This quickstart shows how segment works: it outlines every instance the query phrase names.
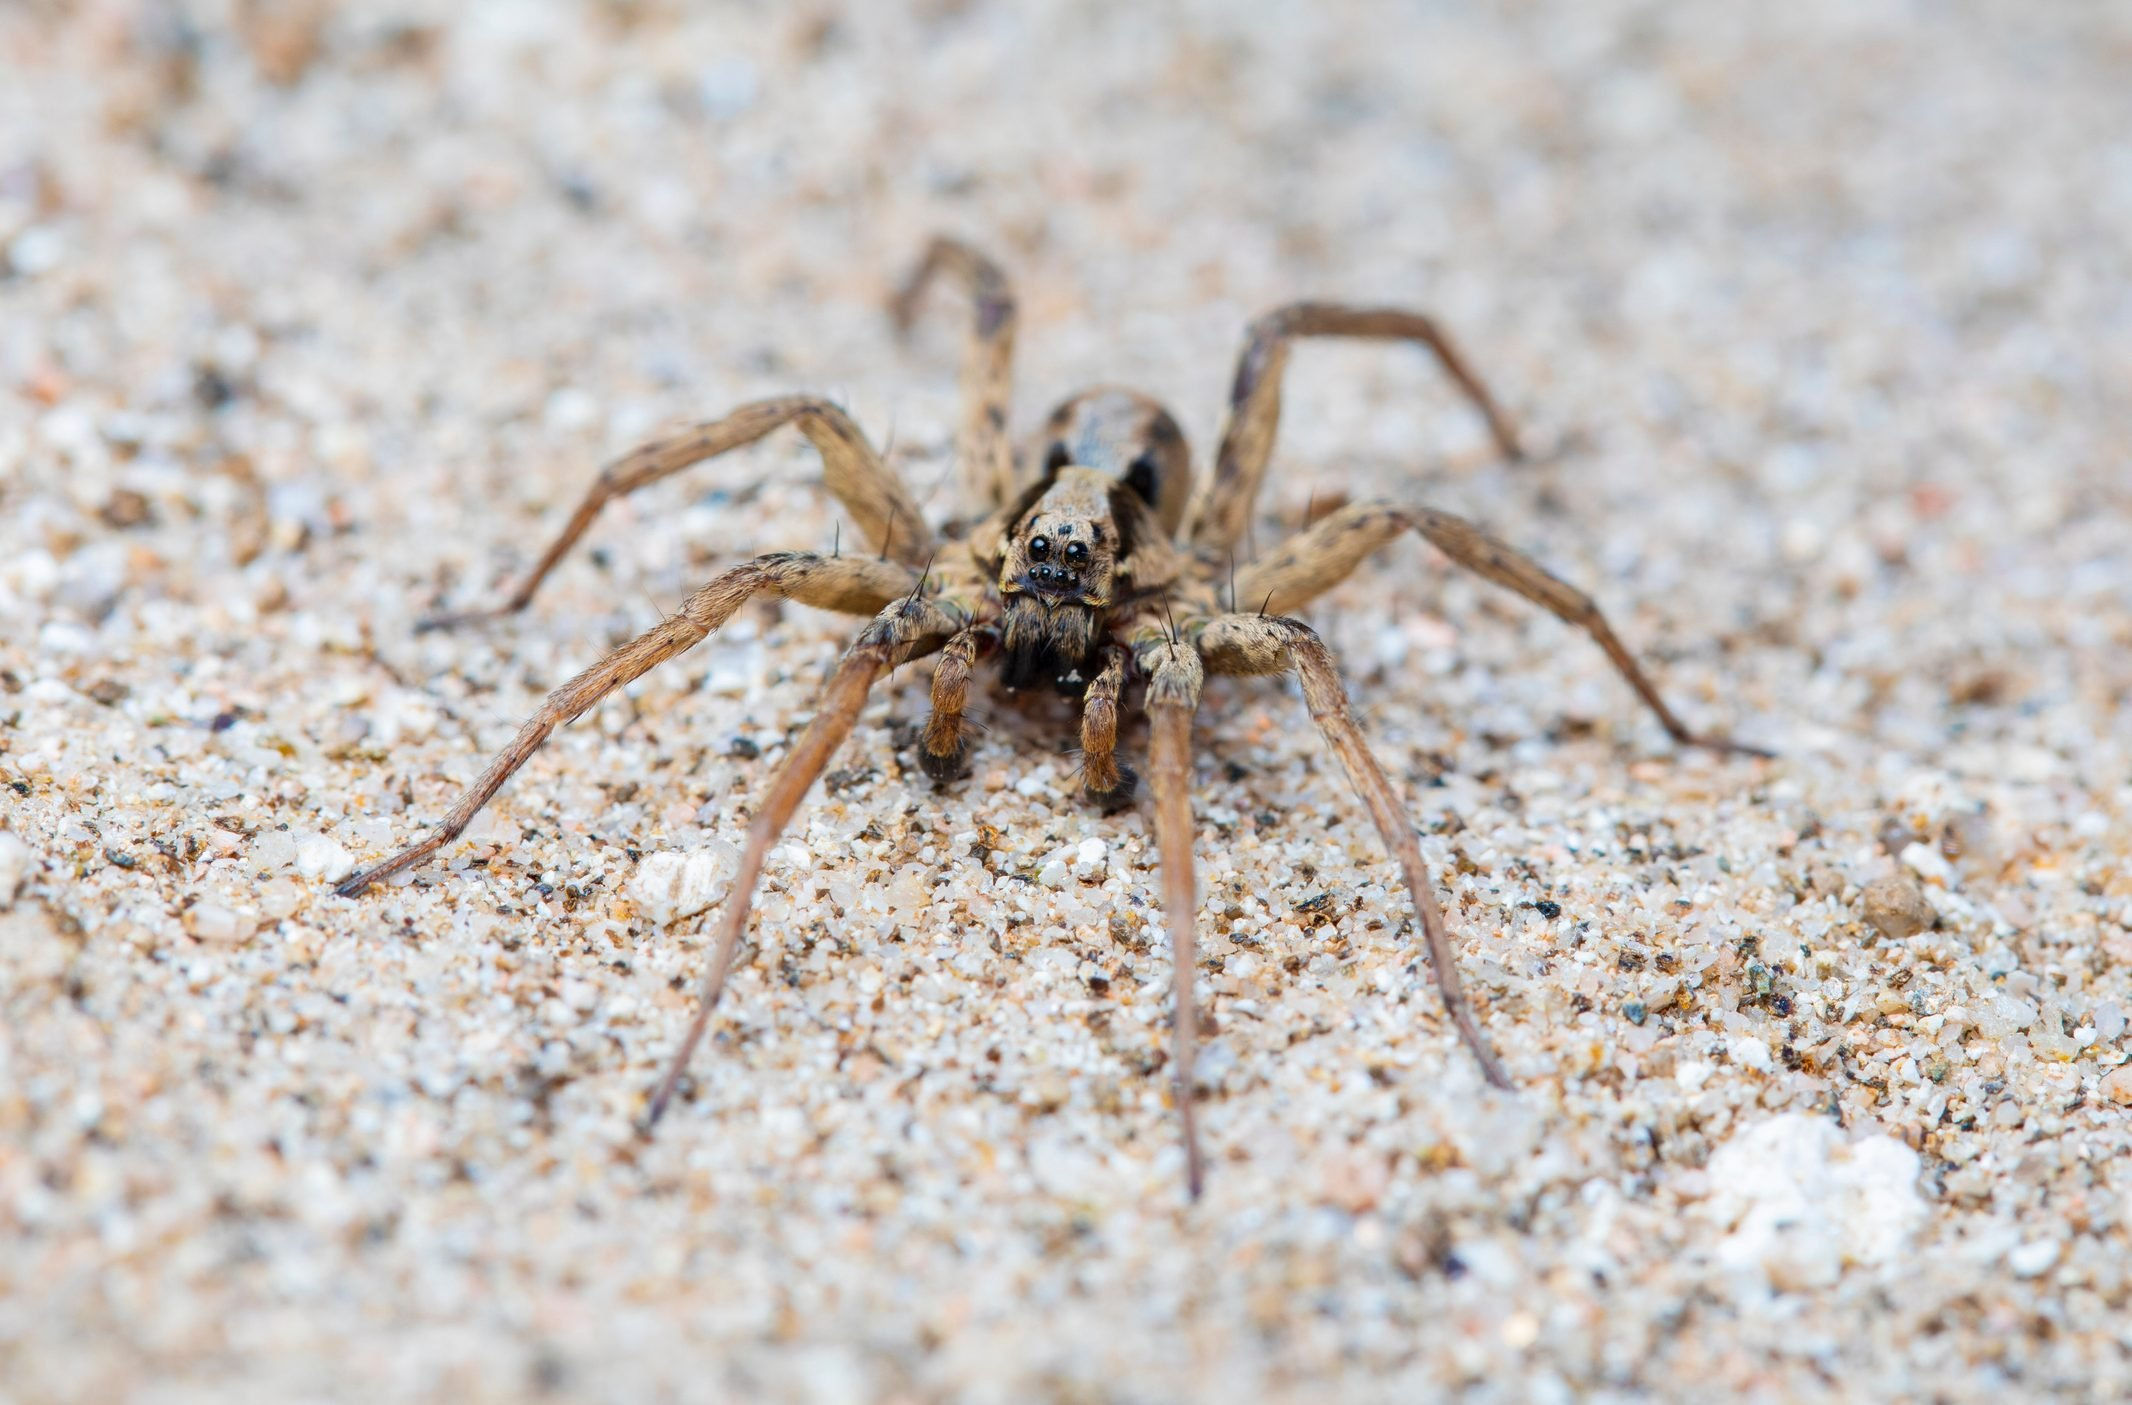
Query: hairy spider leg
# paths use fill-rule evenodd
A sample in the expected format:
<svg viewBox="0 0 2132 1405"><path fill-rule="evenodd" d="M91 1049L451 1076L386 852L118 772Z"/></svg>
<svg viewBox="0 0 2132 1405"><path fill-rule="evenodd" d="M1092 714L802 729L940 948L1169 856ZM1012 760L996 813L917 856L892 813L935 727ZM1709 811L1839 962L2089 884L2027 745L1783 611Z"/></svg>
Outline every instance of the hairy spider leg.
<svg viewBox="0 0 2132 1405"><path fill-rule="evenodd" d="M1015 496L1016 474L1008 422L1011 409L1013 352L1018 319L1016 301L1006 276L993 261L970 246L952 238L935 237L890 304L891 317L898 334L908 336L923 297L936 276L946 274L964 286L972 301L972 317L961 372L963 419L957 438L957 450L968 494L988 511L1005 506Z"/></svg>
<svg viewBox="0 0 2132 1405"><path fill-rule="evenodd" d="M1762 757L1771 754L1722 735L1693 732L1673 713L1643 668L1615 633L1592 599L1470 521L1430 509L1377 501L1346 506L1293 537L1240 573L1238 585L1248 599L1262 593L1276 614L1294 610L1340 582L1373 553L1409 530L1428 540L1455 563L1539 605L1591 637L1677 743Z"/></svg>
<svg viewBox="0 0 2132 1405"><path fill-rule="evenodd" d="M1228 420L1218 450L1213 474L1186 536L1194 547L1218 551L1235 546L1249 526L1276 436L1281 410L1281 385L1294 339L1308 337L1334 337L1415 342L1428 346L1486 422L1500 452L1511 460L1523 455L1510 420L1448 336L1427 315L1399 309L1302 302L1278 308L1252 322L1232 383Z"/></svg>
<svg viewBox="0 0 2132 1405"><path fill-rule="evenodd" d="M878 611L916 587L918 574L900 563L861 558L827 558L811 553L774 553L729 570L690 595L675 613L557 688L424 839L376 865L353 874L335 888L339 896L354 897L376 882L422 863L452 841L557 728L575 719L609 694L712 635L748 599L764 594L858 615Z"/></svg>
<svg viewBox="0 0 2132 1405"><path fill-rule="evenodd" d="M953 604L912 594L885 608L850 647L824 689L813 720L778 770L753 819L708 960L696 1012L648 1106L644 1124L647 1134L663 1115L720 999L744 930L767 851L786 826L801 801L855 725L874 682L884 672L917 655L936 649L963 629L966 613Z"/></svg>
<svg viewBox="0 0 2132 1405"><path fill-rule="evenodd" d="M417 625L418 632L500 617L525 609L544 580L610 502L696 464L752 443L788 424L795 425L817 449L823 463L825 484L854 520L862 535L888 559L920 567L935 548L934 540L905 484L882 460L860 428L839 406L812 396L788 396L752 402L723 417L650 442L605 466L562 530L515 589L497 606L432 616Z"/></svg>

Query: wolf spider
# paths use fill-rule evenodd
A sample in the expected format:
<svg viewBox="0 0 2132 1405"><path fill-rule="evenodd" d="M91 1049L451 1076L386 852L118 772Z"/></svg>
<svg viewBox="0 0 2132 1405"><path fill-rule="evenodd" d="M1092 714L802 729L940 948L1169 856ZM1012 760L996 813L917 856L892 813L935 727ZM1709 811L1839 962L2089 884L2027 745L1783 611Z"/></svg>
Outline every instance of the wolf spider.
<svg viewBox="0 0 2132 1405"><path fill-rule="evenodd" d="M956 448L971 493L988 514L962 534L930 530L907 488L841 408L808 395L763 400L646 445L606 466L557 538L500 606L425 620L419 628L446 627L518 612L610 501L793 424L816 446L829 488L879 555L773 552L732 568L691 594L675 613L555 690L426 838L337 886L350 898L444 849L553 732L619 688L705 639L758 594L871 617L825 684L816 714L761 798L718 926L695 1015L646 1111L646 1132L666 1109L727 982L767 851L857 720L873 683L905 660L938 653L919 760L942 786L968 771L967 694L977 664L997 655L1009 690L1044 684L1081 701L1082 790L1106 811L1131 803L1138 777L1115 753L1120 714L1136 686L1151 724L1148 764L1174 978L1173 1077L1191 1197L1199 1196L1205 1171L1194 1119L1194 880L1188 787L1192 725L1206 674L1296 675L1310 714L1404 874L1444 1007L1491 1084L1512 1086L1474 1019L1407 810L1362 738L1331 652L1311 628L1290 615L1405 532L1416 532L1452 559L1589 633L1677 743L1749 751L1724 738L1696 735L1677 718L1588 597L1471 523L1425 507L1387 500L1350 504L1326 515L1256 562L1234 563L1274 445L1287 357L1298 338L1336 337L1415 342L1429 348L1479 413L1505 457L1522 456L1510 421L1435 322L1416 312L1325 303L1293 303L1256 320L1248 330L1209 487L1194 498L1190 453L1175 419L1146 395L1105 386L1070 397L1051 414L1032 464L1018 465L1007 432L1016 302L998 266L965 243L936 238L892 303L895 324L904 333L936 277L959 281L975 306L962 370L964 411Z"/></svg>

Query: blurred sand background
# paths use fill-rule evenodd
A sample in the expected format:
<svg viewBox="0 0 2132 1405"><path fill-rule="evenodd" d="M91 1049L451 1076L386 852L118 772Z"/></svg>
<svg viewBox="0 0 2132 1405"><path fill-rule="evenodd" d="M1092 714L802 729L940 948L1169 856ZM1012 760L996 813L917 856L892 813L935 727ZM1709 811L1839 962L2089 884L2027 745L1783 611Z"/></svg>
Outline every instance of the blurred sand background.
<svg viewBox="0 0 2132 1405"><path fill-rule="evenodd" d="M11 0L0 28L0 1400L707 1399L970 1401L2121 1398L2132 1378L2126 1205L2132 952L2125 692L2132 679L2132 10L2098 3L1076 5ZM1543 454L1510 469L1418 352L1338 345L1300 351L1258 543L1294 526L1316 494L1400 493L1481 518L1596 594L1690 719L1776 748L1769 763L1676 753L1582 637L1403 544L1313 610L1420 825L1486 1025L1522 1087L1494 1095L1446 1030L1378 843L1280 684L1217 685L1202 717L1199 801L1210 1194L1186 1209L1162 1059L1168 967L1146 814L1102 818L1074 799L1062 711L993 701L973 780L941 796L907 763L928 670L899 674L770 863L755 934L687 1101L647 1146L631 1124L682 1027L731 847L848 626L766 606L559 735L458 847L409 884L348 903L330 880L416 836L549 688L731 560L837 536L806 446L784 436L616 508L528 614L492 629L416 637L427 609L480 599L525 562L605 459L662 426L785 389L839 397L943 516L954 516L954 303L899 348L880 304L935 229L994 249L1023 297L1018 428L1082 383L1120 379L1162 395L1206 453L1247 318L1301 295L1412 303L1445 319Z"/></svg>

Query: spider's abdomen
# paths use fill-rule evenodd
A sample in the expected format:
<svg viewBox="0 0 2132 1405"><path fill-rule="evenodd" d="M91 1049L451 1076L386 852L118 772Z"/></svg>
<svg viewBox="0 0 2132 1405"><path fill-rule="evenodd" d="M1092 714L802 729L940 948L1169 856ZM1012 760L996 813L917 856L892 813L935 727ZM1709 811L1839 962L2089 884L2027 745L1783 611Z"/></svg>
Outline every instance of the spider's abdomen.
<svg viewBox="0 0 2132 1405"><path fill-rule="evenodd" d="M1119 387L1101 387L1081 392L1061 404L1048 419L1041 449L1046 473L1070 463L1098 470L1136 494L1151 508L1166 534L1176 533L1191 494L1192 478L1189 448L1175 419L1152 398Z"/></svg>

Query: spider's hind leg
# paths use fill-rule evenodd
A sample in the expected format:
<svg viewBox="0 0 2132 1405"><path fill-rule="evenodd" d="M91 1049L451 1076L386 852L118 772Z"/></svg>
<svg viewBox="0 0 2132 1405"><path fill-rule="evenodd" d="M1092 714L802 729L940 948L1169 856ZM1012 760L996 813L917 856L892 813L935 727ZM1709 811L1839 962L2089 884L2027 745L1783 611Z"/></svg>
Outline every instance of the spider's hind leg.
<svg viewBox="0 0 2132 1405"><path fill-rule="evenodd" d="M1188 538L1196 547L1225 552L1245 536L1273 448L1281 411L1282 382L1293 340L1304 337L1338 337L1416 342L1428 346L1486 422L1499 450L1510 460L1523 455L1510 420L1452 342L1431 317L1411 311L1327 303L1295 303L1266 314L1252 324L1233 380L1229 416L1217 453L1213 477L1195 511Z"/></svg>
<svg viewBox="0 0 2132 1405"><path fill-rule="evenodd" d="M1016 300L1004 273L990 258L960 240L936 236L889 306L898 334L908 334L926 291L937 276L948 274L966 287L974 307L962 368L963 422L956 439L967 490L976 504L987 510L1003 507L1014 497L1015 469L1008 424L1012 387L1012 365L1017 319Z"/></svg>

